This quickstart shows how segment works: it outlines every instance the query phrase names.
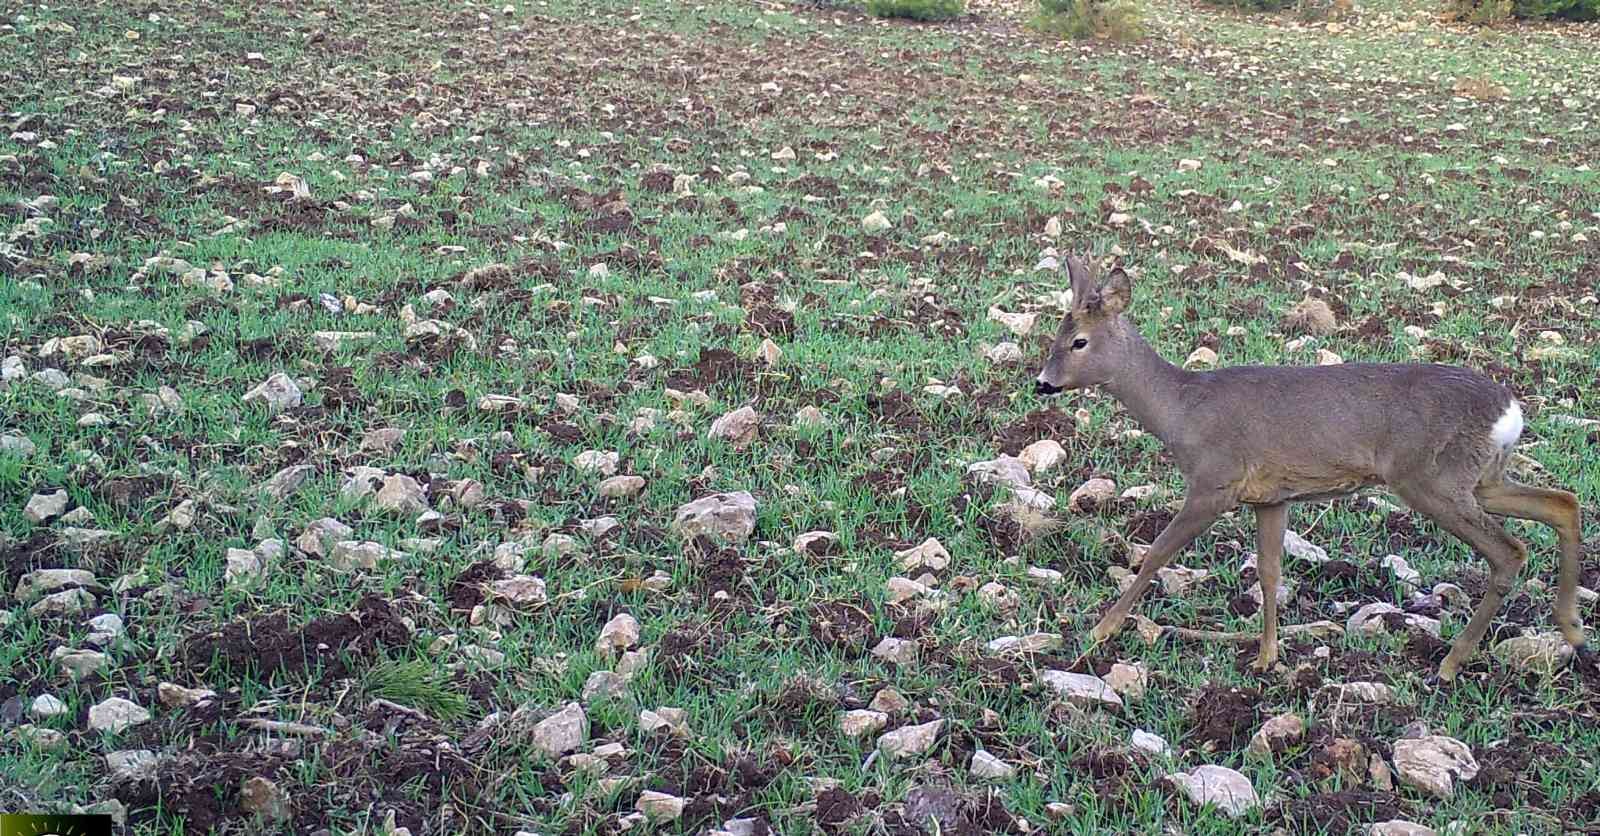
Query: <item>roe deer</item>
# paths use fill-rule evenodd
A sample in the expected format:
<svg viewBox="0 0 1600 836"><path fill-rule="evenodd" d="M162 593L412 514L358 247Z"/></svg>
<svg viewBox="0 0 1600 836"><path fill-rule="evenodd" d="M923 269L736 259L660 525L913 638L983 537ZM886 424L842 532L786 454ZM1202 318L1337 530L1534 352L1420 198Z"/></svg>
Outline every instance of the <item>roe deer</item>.
<svg viewBox="0 0 1600 836"><path fill-rule="evenodd" d="M1244 504L1253 508L1257 523L1258 576L1262 587L1262 628L1256 670L1270 670L1278 658L1277 591L1289 503L1334 498L1381 484L1484 556L1492 567L1488 589L1437 671L1438 680L1450 682L1476 649L1526 559L1526 548L1489 515L1537 520L1555 528L1562 553L1554 614L1561 633L1578 658L1591 658L1577 611L1580 535L1579 503L1571 492L1524 486L1506 478L1505 465L1524 425L1521 408L1504 387L1476 371L1447 365L1353 363L1325 366L1242 366L1195 373L1170 364L1153 350L1123 313L1131 302L1131 279L1119 268L1099 288L1091 268L1077 257L1069 257L1072 308L1059 327L1035 387L1041 395L1101 385L1172 452L1189 490L1181 509L1150 547L1134 581L1093 629L1090 638L1099 643L1114 634L1162 567L1231 508Z"/></svg>

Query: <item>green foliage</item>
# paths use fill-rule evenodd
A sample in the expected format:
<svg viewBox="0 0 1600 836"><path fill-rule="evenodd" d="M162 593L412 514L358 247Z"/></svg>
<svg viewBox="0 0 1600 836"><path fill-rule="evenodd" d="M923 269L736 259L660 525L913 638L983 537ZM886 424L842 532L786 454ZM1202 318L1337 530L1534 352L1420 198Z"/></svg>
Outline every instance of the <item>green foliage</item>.
<svg viewBox="0 0 1600 836"><path fill-rule="evenodd" d="M465 715L468 706L466 697L453 689L448 679L429 662L421 660L407 661L383 660L370 667L362 679L362 690L368 697L384 699L422 712L444 722Z"/></svg>
<svg viewBox="0 0 1600 836"><path fill-rule="evenodd" d="M883 18L903 18L926 21L952 19L964 13L964 0L868 0L867 9L872 16Z"/></svg>
<svg viewBox="0 0 1600 836"><path fill-rule="evenodd" d="M1480 23L1497 23L1511 18L1526 19L1562 19L1583 21L1600 19L1600 0L1452 0L1451 9L1461 18Z"/></svg>
<svg viewBox="0 0 1600 836"><path fill-rule="evenodd" d="M1114 40L1134 40L1142 35L1142 12L1136 0L1040 0L1040 9L1032 21L1033 28L1046 34L1075 39L1098 37Z"/></svg>

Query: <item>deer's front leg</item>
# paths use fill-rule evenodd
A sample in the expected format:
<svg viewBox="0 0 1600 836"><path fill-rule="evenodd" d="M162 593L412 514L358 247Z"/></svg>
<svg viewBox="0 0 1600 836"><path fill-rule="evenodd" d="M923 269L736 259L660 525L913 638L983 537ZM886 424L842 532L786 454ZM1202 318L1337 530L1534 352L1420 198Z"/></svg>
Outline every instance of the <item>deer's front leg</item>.
<svg viewBox="0 0 1600 836"><path fill-rule="evenodd" d="M1180 551L1208 529L1223 512L1233 504L1225 494L1214 490L1201 493L1191 491L1180 511L1159 535L1148 551L1133 583L1122 595L1091 632L1091 639L1097 643L1108 639L1118 631L1134 605L1146 591L1158 572Z"/></svg>
<svg viewBox="0 0 1600 836"><path fill-rule="evenodd" d="M1255 507L1257 526L1257 575L1262 595L1262 629L1258 655L1254 665L1256 671L1266 671L1272 668L1278 657L1278 611L1277 593L1280 583L1282 554L1288 515L1288 505L1280 504Z"/></svg>

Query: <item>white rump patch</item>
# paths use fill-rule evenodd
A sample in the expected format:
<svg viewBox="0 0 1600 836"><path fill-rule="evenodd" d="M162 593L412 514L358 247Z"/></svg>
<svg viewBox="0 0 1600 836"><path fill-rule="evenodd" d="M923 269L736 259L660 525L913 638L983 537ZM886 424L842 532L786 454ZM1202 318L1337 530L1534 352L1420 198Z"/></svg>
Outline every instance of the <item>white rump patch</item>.
<svg viewBox="0 0 1600 836"><path fill-rule="evenodd" d="M1492 441L1501 449L1510 449L1518 440L1524 426L1524 421L1521 408L1517 401L1512 399L1504 412L1492 427L1490 436Z"/></svg>

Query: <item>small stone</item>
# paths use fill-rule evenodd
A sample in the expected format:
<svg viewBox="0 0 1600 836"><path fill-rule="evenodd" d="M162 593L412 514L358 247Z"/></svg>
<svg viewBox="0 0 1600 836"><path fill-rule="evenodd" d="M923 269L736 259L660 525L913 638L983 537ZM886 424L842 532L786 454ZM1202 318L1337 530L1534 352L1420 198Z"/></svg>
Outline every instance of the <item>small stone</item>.
<svg viewBox="0 0 1600 836"><path fill-rule="evenodd" d="M707 436L713 439L720 439L728 442L737 449L747 446L755 439L759 431L760 417L752 407L745 406L724 415L715 420L711 426Z"/></svg>
<svg viewBox="0 0 1600 836"><path fill-rule="evenodd" d="M260 486L260 493L268 500L283 501L298 491L315 472L315 468L309 465L292 465L279 471Z"/></svg>
<svg viewBox="0 0 1600 836"><path fill-rule="evenodd" d="M640 638L640 625L632 615L627 613L620 613L609 620L602 628L596 643L596 651L604 657L608 657L637 645Z"/></svg>
<svg viewBox="0 0 1600 836"><path fill-rule="evenodd" d="M10 454L22 458L30 457L37 451L37 447L31 439L24 435L13 433L0 434L0 453Z"/></svg>
<svg viewBox="0 0 1600 836"><path fill-rule="evenodd" d="M374 504L381 510L404 515L416 514L427 510L426 493L421 484L411 477L403 474L393 474L385 477L374 498Z"/></svg>
<svg viewBox="0 0 1600 836"><path fill-rule="evenodd" d="M1043 439L1029 445L1021 451L1019 457L1031 473L1036 476L1050 470L1067 458L1067 453L1060 443L1051 439Z"/></svg>
<svg viewBox="0 0 1600 836"><path fill-rule="evenodd" d="M1098 506L1115 498L1117 494L1115 483L1109 479L1099 478L1093 478L1083 483L1069 495L1068 504L1069 509L1083 514L1091 511Z"/></svg>
<svg viewBox="0 0 1600 836"><path fill-rule="evenodd" d="M887 724L888 715L882 711L864 709L844 711L839 718L839 727L842 734L851 739L855 739L878 732Z"/></svg>
<svg viewBox="0 0 1600 836"><path fill-rule="evenodd" d="M1148 668L1142 663L1127 664L1118 662L1114 664L1103 679L1110 688L1126 700L1139 700L1147 691L1149 675Z"/></svg>
<svg viewBox="0 0 1600 836"><path fill-rule="evenodd" d="M346 540L334 544L328 557L328 564L337 571L376 570L382 561L406 558L406 553L390 549L378 542Z"/></svg>
<svg viewBox="0 0 1600 836"><path fill-rule="evenodd" d="M639 717L640 729L647 734L662 732L679 737L687 737L689 733L687 722L687 713L684 709L675 707L659 707L654 710L641 710Z"/></svg>
<svg viewBox="0 0 1600 836"><path fill-rule="evenodd" d="M1208 368L1215 367L1219 360L1217 353L1209 347L1202 346L1195 349L1186 359L1184 364L1185 368Z"/></svg>
<svg viewBox="0 0 1600 836"><path fill-rule="evenodd" d="M682 798L655 791L645 791L639 797L636 803L636 809L652 823L675 821L681 817L687 802Z"/></svg>
<svg viewBox="0 0 1600 836"><path fill-rule="evenodd" d="M348 331L317 331L312 334L313 345L321 351L329 353L336 353L347 347L353 347L376 338L376 333L367 331L356 332Z"/></svg>
<svg viewBox="0 0 1600 836"><path fill-rule="evenodd" d="M391 427L368 430L363 434L360 446L364 450L385 454L392 454L403 440L406 434L405 430Z"/></svg>
<svg viewBox="0 0 1600 836"><path fill-rule="evenodd" d="M133 726L147 722L152 718L148 710L124 698L113 697L91 707L89 713L89 728L94 731L117 734Z"/></svg>
<svg viewBox="0 0 1600 836"><path fill-rule="evenodd" d="M1383 558L1381 565L1391 571L1398 580L1414 589L1419 588L1422 580L1420 572L1410 566L1402 556L1390 554Z"/></svg>
<svg viewBox="0 0 1600 836"><path fill-rule="evenodd" d="M1017 343L1007 341L996 344L985 352L985 357L991 362L997 364L1010 364L1021 363L1024 359L1023 349Z"/></svg>
<svg viewBox="0 0 1600 836"><path fill-rule="evenodd" d="M242 584L260 576L264 568L260 559L254 551L245 549L229 548L226 553L225 582L230 585Z"/></svg>
<svg viewBox="0 0 1600 836"><path fill-rule="evenodd" d="M1516 669L1539 674L1549 674L1566 664L1573 654L1573 649L1566 642L1560 633L1551 631L1530 635L1519 636L1505 639L1494 646L1493 655L1502 662Z"/></svg>
<svg viewBox="0 0 1600 836"><path fill-rule="evenodd" d="M681 536L688 538L702 535L725 541L742 542L748 539L755 530L757 505L755 498L746 491L711 495L680 506L676 511L673 528Z"/></svg>
<svg viewBox="0 0 1600 836"><path fill-rule="evenodd" d="M1286 329L1291 332L1315 336L1326 336L1337 330L1337 319L1332 309L1326 301L1309 297L1300 301L1287 312L1284 317Z"/></svg>
<svg viewBox="0 0 1600 836"><path fill-rule="evenodd" d="M1129 744L1132 749L1157 756L1167 756L1171 754L1170 745L1161 736L1142 730L1134 730L1131 735Z"/></svg>
<svg viewBox="0 0 1600 836"><path fill-rule="evenodd" d="M1230 817L1238 817L1261 805L1252 785L1244 775L1230 768L1216 765L1204 765L1188 773L1181 772L1169 774L1164 780L1179 789L1194 803L1202 805L1211 804Z"/></svg>
<svg viewBox="0 0 1600 836"><path fill-rule="evenodd" d="M1402 783L1441 799L1449 799L1453 794L1456 780L1469 781L1478 774L1479 767L1469 747L1460 741L1446 736L1432 735L1427 737L1396 740L1393 747L1395 769Z"/></svg>
<svg viewBox="0 0 1600 836"><path fill-rule="evenodd" d="M1292 530L1285 530L1284 549L1287 554L1297 559L1313 563L1324 563L1330 560L1326 550L1305 540L1296 532Z"/></svg>
<svg viewBox="0 0 1600 836"><path fill-rule="evenodd" d="M215 699L217 695L215 691L208 689L192 689L168 682L163 682L158 685L157 693L159 701L167 708L181 708L193 706L209 700Z"/></svg>
<svg viewBox="0 0 1600 836"><path fill-rule="evenodd" d="M891 714L907 711L910 707L910 703L902 694L892 687L884 687L877 692L868 707L873 710Z"/></svg>
<svg viewBox="0 0 1600 836"><path fill-rule="evenodd" d="M644 489L646 482L645 478L635 475L618 475L603 480L598 487L598 492L602 497L616 499L632 498L636 496Z"/></svg>
<svg viewBox="0 0 1600 836"><path fill-rule="evenodd" d="M918 545L895 554L896 561L902 569L909 572L924 568L936 571L942 570L948 567L951 559L949 553L937 539L930 537Z"/></svg>
<svg viewBox="0 0 1600 836"><path fill-rule="evenodd" d="M262 403L267 406L270 414L277 414L287 409L299 406L302 401L303 395L297 384L285 373L279 372L272 375L265 381L247 392L243 397L243 403L248 404Z"/></svg>
<svg viewBox="0 0 1600 836"><path fill-rule="evenodd" d="M882 211L875 211L862 218L862 229L869 233L879 232L887 230L891 228L892 224Z"/></svg>
<svg viewBox="0 0 1600 836"><path fill-rule="evenodd" d="M526 575L516 575L494 581L489 586L490 597L498 601L503 601L516 606L530 607L545 603L548 599L546 582L542 578Z"/></svg>
<svg viewBox="0 0 1600 836"><path fill-rule="evenodd" d="M1119 708L1123 706L1122 698L1102 679L1093 675L1067 672L1058 670L1046 670L1041 675L1041 681L1069 703L1085 708L1096 707L1106 707Z"/></svg>
<svg viewBox="0 0 1600 836"><path fill-rule="evenodd" d="M1001 324L1018 337L1027 337L1033 330L1037 322L1038 313L1017 313L1007 312L995 307L990 307L986 313L989 320Z"/></svg>
<svg viewBox="0 0 1600 836"><path fill-rule="evenodd" d="M902 604L910 600L927 595L933 592L929 587L919 582L903 577L892 577L885 582L886 602L892 604Z"/></svg>
<svg viewBox="0 0 1600 836"><path fill-rule="evenodd" d="M42 493L34 494L26 504L23 510L24 517L33 524L41 524L62 515L65 511L69 503L68 493L64 490L58 490L48 494Z"/></svg>
<svg viewBox="0 0 1600 836"><path fill-rule="evenodd" d="M312 522L295 542L296 548L306 554L317 557L325 557L331 544L350 539L354 536L354 529L333 518L325 517Z"/></svg>
<svg viewBox="0 0 1600 836"><path fill-rule="evenodd" d="M793 419L794 428L807 429L818 428L826 425L827 421L826 417L817 407L808 405L797 410Z"/></svg>
<svg viewBox="0 0 1600 836"><path fill-rule="evenodd" d="M1436 830L1404 820L1394 819L1383 822L1375 823L1369 826L1366 836L1436 836Z"/></svg>
<svg viewBox="0 0 1600 836"><path fill-rule="evenodd" d="M595 701L605 699L618 699L626 694L627 679L611 671L593 671L586 680L581 692L584 703L592 705Z"/></svg>
<svg viewBox="0 0 1600 836"><path fill-rule="evenodd" d="M48 594L42 597L29 608L29 614L36 616L64 616L75 615L96 606L97 602L94 595L81 587Z"/></svg>
<svg viewBox="0 0 1600 836"><path fill-rule="evenodd" d="M619 453L612 451L585 450L574 457L572 464L575 469L584 474L610 476L616 473L620 458Z"/></svg>
<svg viewBox="0 0 1600 836"><path fill-rule="evenodd" d="M800 555L819 556L827 554L839 540L838 534L827 531L814 531L804 533L795 538L792 545L793 550Z"/></svg>
<svg viewBox="0 0 1600 836"><path fill-rule="evenodd" d="M65 734L59 731L30 724L24 724L17 727L16 736L19 740L40 750L57 750L63 748L67 742L67 738Z"/></svg>
<svg viewBox="0 0 1600 836"><path fill-rule="evenodd" d="M917 657L917 645L915 641L890 637L885 637L871 651L872 655L896 665L906 665L914 663Z"/></svg>
<svg viewBox="0 0 1600 836"><path fill-rule="evenodd" d="M934 746L945 722L942 718L924 724L905 726L878 737L877 748L890 760L924 753Z"/></svg>
<svg viewBox="0 0 1600 836"><path fill-rule="evenodd" d="M1027 578L1036 584L1044 586L1055 586L1060 584L1065 580L1062 572L1044 567L1034 567L1030 566L1026 571Z"/></svg>
<svg viewBox="0 0 1600 836"><path fill-rule="evenodd" d="M106 753L105 758L108 772L113 781L128 782L151 780L155 779L160 760L155 752L148 750L122 750Z"/></svg>
<svg viewBox="0 0 1600 836"><path fill-rule="evenodd" d="M1270 718L1256 733L1249 742L1248 753L1257 757L1267 758L1302 740L1306 730L1304 721L1297 714L1287 713Z"/></svg>
<svg viewBox="0 0 1600 836"><path fill-rule="evenodd" d="M1193 569L1179 565L1172 565L1160 569L1156 574L1167 596L1180 597L1193 586L1210 576L1210 572L1202 569Z"/></svg>
<svg viewBox="0 0 1600 836"><path fill-rule="evenodd" d="M42 720L67 715L69 710L66 704L55 696L46 694L35 698L29 707L29 716L37 720Z"/></svg>
<svg viewBox="0 0 1600 836"><path fill-rule="evenodd" d="M969 466L967 470L968 475L976 478L980 483L1005 485L1014 488L1023 488L1031 486L1031 477L1027 465L1022 459L1002 454L995 459L977 462Z"/></svg>
<svg viewBox="0 0 1600 836"><path fill-rule="evenodd" d="M15 589L15 595L20 603L27 604L38 600L46 595L74 587L84 587L98 590L103 588L97 581L93 573L86 570L76 569L42 569L27 573L20 578Z"/></svg>
<svg viewBox="0 0 1600 836"><path fill-rule="evenodd" d="M1004 781L1015 777L1016 769L985 750L979 749L973 753L969 766L969 772L973 777L984 780Z"/></svg>
<svg viewBox="0 0 1600 836"><path fill-rule="evenodd" d="M1391 687L1382 683L1361 681L1349 683L1327 685L1318 691L1317 698L1323 705L1352 704L1394 704L1398 698Z"/></svg>
<svg viewBox="0 0 1600 836"><path fill-rule="evenodd" d="M71 679L75 681L84 679L102 670L109 663L109 659L105 654L95 651L57 647L51 654L52 661L56 662Z"/></svg>
<svg viewBox="0 0 1600 836"><path fill-rule="evenodd" d="M1024 654L1043 653L1061 648L1063 641L1061 635L1057 633L1038 632L1022 636L1005 636L990 641L985 646L987 651L994 654Z"/></svg>
<svg viewBox="0 0 1600 836"><path fill-rule="evenodd" d="M576 703L569 703L561 710L534 725L531 734L531 742L536 749L553 758L558 757L579 748L589 739L589 721L581 706Z"/></svg>
<svg viewBox="0 0 1600 836"><path fill-rule="evenodd" d="M269 821L287 821L292 815L291 802L288 793L272 781L260 776L253 776L242 780L239 795L241 809L248 813Z"/></svg>

